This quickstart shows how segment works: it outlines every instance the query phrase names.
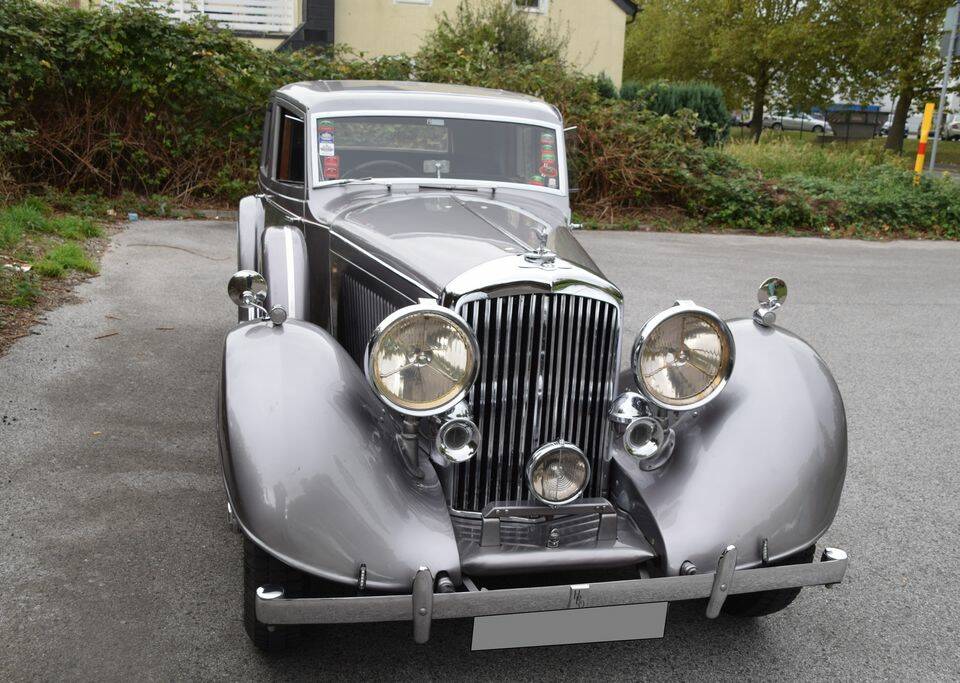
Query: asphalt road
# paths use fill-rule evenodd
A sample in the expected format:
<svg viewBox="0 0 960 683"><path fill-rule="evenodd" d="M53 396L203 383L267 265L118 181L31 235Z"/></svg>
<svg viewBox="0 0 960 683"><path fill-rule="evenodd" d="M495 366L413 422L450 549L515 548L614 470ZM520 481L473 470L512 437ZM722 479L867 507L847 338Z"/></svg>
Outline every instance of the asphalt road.
<svg viewBox="0 0 960 683"><path fill-rule="evenodd" d="M437 622L430 646L414 646L408 624L342 627L304 650L279 658L262 657L249 645L241 627L239 538L228 530L216 450L214 402L221 338L236 315L224 292L234 265L233 226L225 222L140 222L117 236L103 263L102 275L78 288L84 302L52 312L38 334L19 341L0 362L0 679L135 679L139 680L293 678L384 679L861 678L960 679L960 424L956 410L960 373L960 245L940 243L877 243L727 236L585 233L582 241L627 296L627 337L632 338L646 317L680 298L690 298L727 316L750 314L756 285L768 274L783 275L792 288L780 322L810 340L834 370L847 405L850 434L849 474L838 517L824 540L850 552L848 579L837 590L807 589L788 611L757 621L705 620L701 604L672 605L663 640L470 653L471 622Z"/></svg>

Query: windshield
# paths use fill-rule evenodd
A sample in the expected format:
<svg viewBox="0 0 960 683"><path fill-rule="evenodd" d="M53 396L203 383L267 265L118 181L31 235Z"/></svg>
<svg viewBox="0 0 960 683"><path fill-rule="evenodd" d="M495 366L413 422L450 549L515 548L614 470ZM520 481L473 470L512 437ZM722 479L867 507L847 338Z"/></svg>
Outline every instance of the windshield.
<svg viewBox="0 0 960 683"><path fill-rule="evenodd" d="M316 126L319 178L321 182L354 178L388 178L484 181L512 183L558 189L561 178L556 131L548 127L509 122L448 118L377 116L317 118Z"/></svg>

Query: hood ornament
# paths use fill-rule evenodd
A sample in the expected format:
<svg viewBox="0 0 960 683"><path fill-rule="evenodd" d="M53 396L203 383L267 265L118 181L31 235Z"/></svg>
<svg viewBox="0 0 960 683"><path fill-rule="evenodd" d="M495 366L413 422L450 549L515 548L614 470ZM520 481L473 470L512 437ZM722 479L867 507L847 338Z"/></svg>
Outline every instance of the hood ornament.
<svg viewBox="0 0 960 683"><path fill-rule="evenodd" d="M560 267L569 267L567 266L558 266L556 254L547 248L547 244L549 233L545 227L536 231L538 245L536 249L527 252L523 254L524 260L533 267L537 267L548 270Z"/></svg>

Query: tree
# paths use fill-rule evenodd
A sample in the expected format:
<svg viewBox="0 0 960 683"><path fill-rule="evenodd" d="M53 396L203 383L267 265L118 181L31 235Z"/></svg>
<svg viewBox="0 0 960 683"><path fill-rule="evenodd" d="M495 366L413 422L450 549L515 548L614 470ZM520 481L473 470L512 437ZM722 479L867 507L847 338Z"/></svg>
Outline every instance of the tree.
<svg viewBox="0 0 960 683"><path fill-rule="evenodd" d="M847 29L840 45L848 57L845 66L845 92L852 97L870 100L887 93L894 93L896 97L894 116L885 146L893 150L901 150L906 121L913 102L919 98L933 97L938 86L943 65L939 52L940 32L946 10L956 0L847 0L839 6L838 21Z"/></svg>
<svg viewBox="0 0 960 683"><path fill-rule="evenodd" d="M724 89L729 107L738 108L747 100L751 103L753 113L751 128L754 139L758 140L762 131L762 113L771 98L783 105L801 108L830 100L839 70L832 49L836 24L831 4L825 0L650 0L631 27L627 40L625 72L629 79L709 80Z"/></svg>

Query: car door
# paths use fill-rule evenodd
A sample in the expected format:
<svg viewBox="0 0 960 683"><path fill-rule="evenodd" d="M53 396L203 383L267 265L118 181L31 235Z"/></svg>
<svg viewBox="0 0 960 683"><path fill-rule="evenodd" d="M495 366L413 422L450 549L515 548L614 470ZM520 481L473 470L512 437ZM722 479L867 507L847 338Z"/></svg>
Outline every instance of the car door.
<svg viewBox="0 0 960 683"><path fill-rule="evenodd" d="M309 294L307 280L307 249L303 231L303 216L307 194L307 154L306 113L294 103L278 97L272 104L269 139L260 175L264 213L264 228L258 250L258 269L268 280L268 305L283 305L290 317L309 319Z"/></svg>
<svg viewBox="0 0 960 683"><path fill-rule="evenodd" d="M305 112L298 110L293 104L283 100L273 101L270 140L267 150L268 157L261 169L261 185L267 206L265 219L266 225L276 225L298 221L303 214L306 193L307 145L305 121Z"/></svg>

